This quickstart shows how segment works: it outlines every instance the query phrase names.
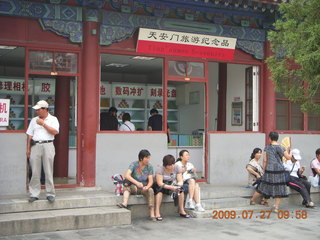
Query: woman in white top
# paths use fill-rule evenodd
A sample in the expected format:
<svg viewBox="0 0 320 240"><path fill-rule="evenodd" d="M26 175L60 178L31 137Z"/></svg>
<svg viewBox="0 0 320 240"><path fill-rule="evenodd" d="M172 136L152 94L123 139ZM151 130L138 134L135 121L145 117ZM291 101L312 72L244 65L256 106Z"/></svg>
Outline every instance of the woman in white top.
<svg viewBox="0 0 320 240"><path fill-rule="evenodd" d="M264 173L263 168L259 161L262 155L262 149L258 148L254 148L250 158L251 159L249 163L246 166L246 170L247 170L249 174L248 179L248 184L251 185L255 183ZM255 205L255 202L257 198L261 196L261 194L257 192L256 191L250 201L250 205ZM263 198L259 204L268 206L268 202L267 199Z"/></svg>
<svg viewBox="0 0 320 240"><path fill-rule="evenodd" d="M183 178L183 186L185 195L189 193L189 200L186 205L187 205L186 208L192 210L200 211L204 211L200 203L200 188L198 183L196 183L196 169L193 164L189 162L190 156L189 152L186 150L181 150L179 154L179 158L177 159L176 164L182 168ZM195 202L196 204L193 203Z"/></svg>
<svg viewBox="0 0 320 240"><path fill-rule="evenodd" d="M131 117L129 113L124 113L122 117L122 121L123 123L119 128L118 130L121 131L135 131L135 127L133 123L131 121Z"/></svg>

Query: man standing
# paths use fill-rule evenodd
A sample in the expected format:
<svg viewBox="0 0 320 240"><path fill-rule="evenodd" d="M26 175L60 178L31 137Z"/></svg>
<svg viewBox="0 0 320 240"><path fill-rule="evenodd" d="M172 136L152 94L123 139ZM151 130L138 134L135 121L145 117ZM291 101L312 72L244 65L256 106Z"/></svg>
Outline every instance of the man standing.
<svg viewBox="0 0 320 240"><path fill-rule="evenodd" d="M109 112L102 112L100 115L100 130L110 130L117 131L119 126L119 123L117 117L117 109L114 107L110 107L108 111Z"/></svg>
<svg viewBox="0 0 320 240"><path fill-rule="evenodd" d="M44 169L45 177L45 184L47 195L47 200L51 203L55 201L55 192L53 180L53 167L55 152L54 143L53 145L54 136L59 133L59 124L58 119L50 114L48 110L49 105L45 100L41 100L32 108L36 110L38 116L33 118L30 123L26 133L27 135L27 150L26 154L30 161L32 172L32 177L29 184L29 189L30 195L29 202L33 202L39 199L41 188L40 179L42 164Z"/></svg>
<svg viewBox="0 0 320 240"><path fill-rule="evenodd" d="M159 114L157 109L154 108L150 110L150 115L151 115L148 121L148 131L162 131L162 115Z"/></svg>

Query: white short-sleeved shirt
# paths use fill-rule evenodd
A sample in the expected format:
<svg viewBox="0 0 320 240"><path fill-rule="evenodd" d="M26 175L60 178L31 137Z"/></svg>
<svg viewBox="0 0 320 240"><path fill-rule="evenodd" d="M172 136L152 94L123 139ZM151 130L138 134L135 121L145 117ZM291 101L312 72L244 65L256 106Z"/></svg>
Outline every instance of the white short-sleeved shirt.
<svg viewBox="0 0 320 240"><path fill-rule="evenodd" d="M285 170L289 172L292 170L293 171L289 174L294 177L299 178L298 173L299 167L300 169L300 162L298 161L297 160L295 164L293 168L293 162L291 160L287 160L287 161L283 163Z"/></svg>
<svg viewBox="0 0 320 240"><path fill-rule="evenodd" d="M186 166L186 171L184 172L182 176L183 176L183 181L185 181L192 178L193 175L187 172L195 167L194 166L192 163L188 162L187 161L185 168ZM184 165L183 166L182 161L177 161L176 164L177 165L182 169L182 168Z"/></svg>
<svg viewBox="0 0 320 240"><path fill-rule="evenodd" d="M54 135L50 134L44 127L36 123L36 120L40 118L38 116L33 118L32 119L27 130L26 134L32 136L32 139L35 141L39 141L54 140ZM59 124L58 119L50 114L48 114L48 116L44 119L44 123L49 126L55 129L59 132Z"/></svg>
<svg viewBox="0 0 320 240"><path fill-rule="evenodd" d="M135 131L135 126L132 122L128 121L125 121L119 128L118 130L121 131Z"/></svg>

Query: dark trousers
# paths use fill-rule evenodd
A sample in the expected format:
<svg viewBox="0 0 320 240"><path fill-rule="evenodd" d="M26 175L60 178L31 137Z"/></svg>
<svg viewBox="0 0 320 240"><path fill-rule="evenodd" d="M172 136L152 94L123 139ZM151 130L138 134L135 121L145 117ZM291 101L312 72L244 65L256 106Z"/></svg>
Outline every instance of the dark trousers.
<svg viewBox="0 0 320 240"><path fill-rule="evenodd" d="M308 203L311 202L310 193L311 184L305 180L303 179L290 176L290 179L288 185L291 188L299 192L303 198L304 202Z"/></svg>

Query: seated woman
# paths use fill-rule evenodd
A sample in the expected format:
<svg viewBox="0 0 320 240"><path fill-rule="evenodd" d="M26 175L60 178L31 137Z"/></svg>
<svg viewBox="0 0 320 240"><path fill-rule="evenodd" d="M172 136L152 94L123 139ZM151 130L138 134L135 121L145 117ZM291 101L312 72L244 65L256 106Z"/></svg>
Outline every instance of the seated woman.
<svg viewBox="0 0 320 240"><path fill-rule="evenodd" d="M298 149L294 149L290 152L292 152L292 156L291 160L288 160L283 163L285 170L289 172L290 175L288 185L291 188L299 192L302 196L303 200L302 204L306 206L307 207L314 207L314 203L311 200L310 196L310 192L311 184L307 181L300 177L304 171L305 169L306 168L300 166L300 162L299 162L302 158L301 159L300 151Z"/></svg>
<svg viewBox="0 0 320 240"><path fill-rule="evenodd" d="M264 172L262 167L259 161L262 155L262 150L259 148L254 148L250 158L251 159L249 163L246 166L246 170L247 170L249 174L248 179L248 183L250 186L255 183L257 179L258 179L262 176ZM255 205L255 202L257 198L261 196L261 194L257 192L256 191L250 201L250 205ZM267 199L263 198L259 204L268 206L268 204Z"/></svg>
<svg viewBox="0 0 320 240"><path fill-rule="evenodd" d="M123 199L123 202L117 205L121 208L127 208L130 194L135 194L137 195L142 194L146 196L148 200L148 204L150 212L150 218L155 221L154 208L154 192L152 187L153 183L153 167L149 164L151 153L147 150L140 150L138 157L139 160L131 163L128 169L125 174Z"/></svg>
<svg viewBox="0 0 320 240"><path fill-rule="evenodd" d="M163 166L159 166L156 170L156 181L154 185L155 195L156 195L155 200L155 215L157 221L163 221L160 212L160 208L162 200L163 194L169 195L174 194L178 195L178 211L181 217L190 218L190 215L187 214L184 209L184 195L182 185L183 185L182 172L180 167L175 164L175 158L171 155L166 155L163 159Z"/></svg>
<svg viewBox="0 0 320 240"><path fill-rule="evenodd" d="M184 193L186 196L189 192L189 200L187 203L187 209L199 211L203 212L204 210L201 205L200 202L200 188L198 183L196 183L196 169L193 164L189 162L190 156L189 152L186 150L181 150L179 153L179 157L177 160L176 165L177 165L182 168L183 178L183 183ZM194 203L195 201L196 205Z"/></svg>

